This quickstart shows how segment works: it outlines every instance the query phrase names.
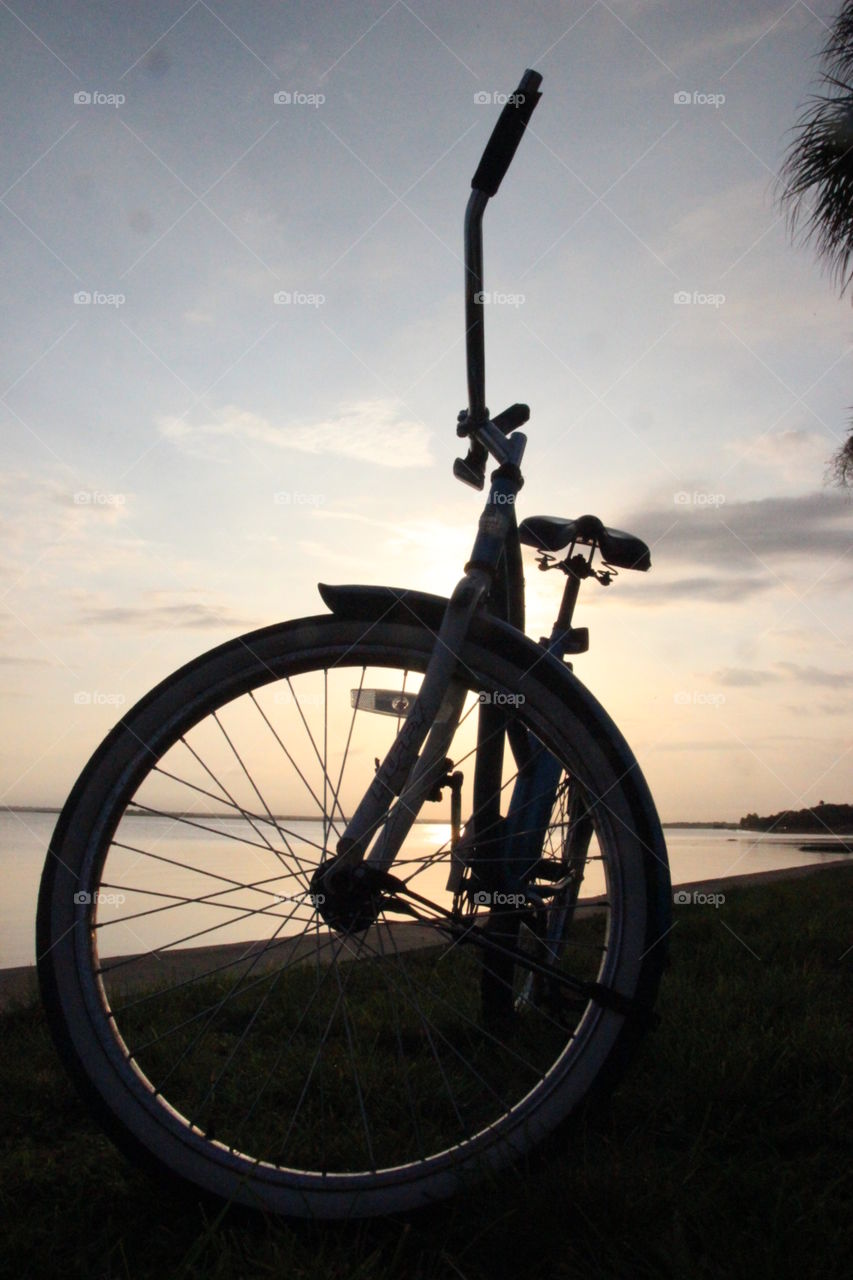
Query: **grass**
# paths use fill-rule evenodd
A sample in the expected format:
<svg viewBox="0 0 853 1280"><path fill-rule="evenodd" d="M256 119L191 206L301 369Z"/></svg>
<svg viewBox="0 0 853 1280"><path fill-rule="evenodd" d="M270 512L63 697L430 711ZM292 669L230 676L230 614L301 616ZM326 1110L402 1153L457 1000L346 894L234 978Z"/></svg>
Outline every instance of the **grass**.
<svg viewBox="0 0 853 1280"><path fill-rule="evenodd" d="M329 947L321 941L318 953L307 947L301 963L255 971L250 960L189 982L128 987L126 966L119 964L107 977L111 1005L124 1041L149 1079L163 1087L170 1103L212 1137L254 1155L292 1167L344 1171L393 1166L454 1145L461 1139L460 1117L470 1133L488 1125L537 1083L565 1045L568 1017L576 1023L579 1013L564 1006L560 1021L537 1007L500 1029L486 1027L481 1016L481 957L470 947L446 944L384 955L368 944L355 962L344 956L340 966L329 965ZM604 916L578 920L562 962L574 977L595 978L606 931Z"/></svg>
<svg viewBox="0 0 853 1280"><path fill-rule="evenodd" d="M658 1005L661 1020L607 1108L555 1137L525 1165L496 1177L477 1191L419 1216L348 1225L247 1222L181 1201L125 1161L89 1120L57 1062L39 1007L21 1008L0 1017L2 1039L0 1201L4 1221L0 1276L124 1278L288 1276L288 1280L365 1280L398 1275L408 1280L480 1280L485 1277L610 1278L840 1277L848 1273L853 1247L851 1180L851 961L853 957L853 873L840 867L803 880L730 890L722 907L694 904L676 908L670 958Z"/></svg>

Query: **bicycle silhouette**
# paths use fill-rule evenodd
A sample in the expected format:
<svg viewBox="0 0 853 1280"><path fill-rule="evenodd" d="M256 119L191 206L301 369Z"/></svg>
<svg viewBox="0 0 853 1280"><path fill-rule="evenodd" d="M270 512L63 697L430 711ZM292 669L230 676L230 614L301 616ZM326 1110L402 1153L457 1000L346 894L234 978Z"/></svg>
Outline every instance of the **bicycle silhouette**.
<svg viewBox="0 0 853 1280"><path fill-rule="evenodd" d="M495 461L469 561L450 599L399 588L320 585L328 613L273 625L223 644L170 675L123 717L88 762L59 817L42 876L37 923L38 970L43 999L60 1056L95 1115L129 1155L213 1197L285 1215L339 1217L381 1214L433 1203L484 1171L508 1164L615 1078L647 1025L664 960L671 896L665 845L655 808L637 762L610 718L572 672L570 659L589 644L572 617L583 580L609 584L617 570L648 570L648 547L596 518L516 517L528 408L518 403L492 418L485 404L482 222L539 99L540 74L528 70L504 108L475 173L465 215L465 303L468 403L456 426L469 448L453 467L458 479L483 490L488 459ZM524 635L522 544L535 548L539 567L563 575L563 597L551 635L538 643Z"/></svg>

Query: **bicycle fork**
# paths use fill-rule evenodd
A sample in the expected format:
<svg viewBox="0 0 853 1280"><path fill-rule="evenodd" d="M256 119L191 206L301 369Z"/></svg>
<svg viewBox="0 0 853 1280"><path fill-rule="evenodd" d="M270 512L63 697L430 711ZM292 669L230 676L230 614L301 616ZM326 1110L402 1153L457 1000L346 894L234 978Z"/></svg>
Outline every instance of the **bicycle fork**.
<svg viewBox="0 0 853 1280"><path fill-rule="evenodd" d="M341 871L363 865L377 872L387 872L410 830L423 803L445 771L447 753L461 718L467 686L455 677L461 652L472 620L492 584L514 514L513 505L523 482L519 466L527 440L519 431L507 438L488 421L476 433L501 464L492 476L488 498L480 520L471 558L449 601L420 689L396 738L338 842L336 855L325 864L328 885L333 885Z"/></svg>

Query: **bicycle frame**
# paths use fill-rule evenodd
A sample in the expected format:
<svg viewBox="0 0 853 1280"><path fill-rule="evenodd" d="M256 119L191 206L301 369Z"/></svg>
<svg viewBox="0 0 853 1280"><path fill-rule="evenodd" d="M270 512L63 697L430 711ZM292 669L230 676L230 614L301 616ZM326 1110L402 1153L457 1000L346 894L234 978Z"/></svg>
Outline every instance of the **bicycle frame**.
<svg viewBox="0 0 853 1280"><path fill-rule="evenodd" d="M518 432L514 437L493 442L507 459L494 474L467 569L450 598L420 690L401 729L349 823L339 843L335 869L363 861L376 870L387 870L412 826L422 804L443 773L446 754L461 717L465 691L454 684L453 677L470 622L492 586L508 539L516 531L514 502L523 480L518 466L526 441ZM367 844L384 822L384 828L368 854ZM482 720L488 721L482 710L478 745L483 743ZM385 822L393 799L399 799Z"/></svg>
<svg viewBox="0 0 853 1280"><path fill-rule="evenodd" d="M401 729L339 841L333 874L362 862L375 871L388 871L424 802L446 770L446 754L461 718L465 691L452 679L472 618L494 588L501 564L504 571L503 596L491 610L523 631L520 555L517 551L515 501L523 482L520 466L527 440L520 432L504 433L527 420L527 406L517 405L492 421L485 403L482 220L490 196L495 194L538 98L539 73L527 71L514 98L522 113L505 108L475 175L464 219L466 350L468 408L459 415L458 433L470 439L468 459L458 460L453 473L475 487L483 488L485 463L490 455L497 461L470 560L449 601L423 683ZM525 735L513 734L504 707L480 706L474 783L472 823L486 880L496 888L512 888L524 879L524 870L536 864L562 771L546 750L532 751ZM500 794L506 736L520 767L503 830L513 841L501 838ZM483 836L491 834L499 849L495 859L483 857ZM516 850L511 868L506 854L511 845ZM561 655L563 650L555 638L550 650ZM565 601L555 631L566 610Z"/></svg>

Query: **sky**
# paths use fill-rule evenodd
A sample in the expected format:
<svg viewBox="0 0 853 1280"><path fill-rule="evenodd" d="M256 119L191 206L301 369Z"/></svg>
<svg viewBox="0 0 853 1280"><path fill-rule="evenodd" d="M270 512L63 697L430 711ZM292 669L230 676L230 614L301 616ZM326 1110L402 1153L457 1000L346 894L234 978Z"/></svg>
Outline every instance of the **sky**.
<svg viewBox="0 0 853 1280"><path fill-rule="evenodd" d="M0 2L3 71L0 218L5 332L0 350L3 469L0 498L0 803L59 805L91 752L124 709L181 663L243 631L322 610L317 581L383 583L449 594L469 553L482 499L452 479L456 414L465 403L461 225L471 177L501 105L528 66L543 74L543 96L511 169L485 217L487 403L495 413L518 399L532 406L519 514L594 515L649 542L653 569L582 590L575 621L590 628L591 647L574 668L620 726L643 766L663 820L725 820L853 797L853 500L826 483L827 462L844 438L850 414L853 318L807 245L793 244L777 200L777 174L797 116L813 87L834 3L486 2L258 3L50 3ZM547 632L559 602L559 575L538 573L529 558L528 632Z"/></svg>

